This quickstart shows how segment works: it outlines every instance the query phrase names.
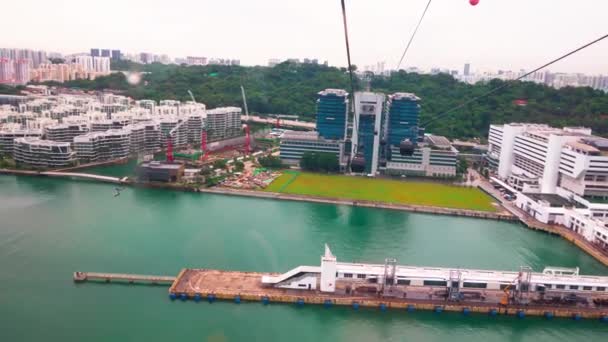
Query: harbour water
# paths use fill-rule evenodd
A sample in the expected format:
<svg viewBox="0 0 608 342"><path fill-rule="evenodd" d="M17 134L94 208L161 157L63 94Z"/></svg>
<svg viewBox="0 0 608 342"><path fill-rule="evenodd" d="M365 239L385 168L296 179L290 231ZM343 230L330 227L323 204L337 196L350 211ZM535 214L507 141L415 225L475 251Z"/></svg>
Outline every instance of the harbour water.
<svg viewBox="0 0 608 342"><path fill-rule="evenodd" d="M540 318L488 317L480 315L466 317L453 313L407 312L314 307L297 308L293 305L249 303L216 303L170 302L166 287L72 283L72 271L176 275L182 267L191 267L282 272L301 264L318 265L324 242L329 243L339 260L383 263L384 257L396 257L400 264L517 270L520 265L529 265L539 272L546 265L581 267L581 273L608 275L608 269L562 239L526 229L516 224L485 220L414 214L393 211L293 202L287 202L127 187L117 198L113 194L113 186L88 182L26 177L0 176L0 341L150 341L163 340L196 341L370 341L374 340L395 341L537 341L606 340L608 325L593 321L547 320Z"/></svg>

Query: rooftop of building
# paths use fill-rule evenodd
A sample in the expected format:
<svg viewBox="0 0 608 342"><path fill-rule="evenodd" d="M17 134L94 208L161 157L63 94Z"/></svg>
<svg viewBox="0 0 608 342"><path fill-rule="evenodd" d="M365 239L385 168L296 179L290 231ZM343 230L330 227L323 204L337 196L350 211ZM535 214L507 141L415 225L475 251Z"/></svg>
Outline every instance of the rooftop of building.
<svg viewBox="0 0 608 342"><path fill-rule="evenodd" d="M435 147L442 149L447 149L451 148L451 144L449 140L445 136L435 135L428 133L424 135L425 142L426 142Z"/></svg>
<svg viewBox="0 0 608 342"><path fill-rule="evenodd" d="M344 97L348 96L348 92L342 89L335 89L329 88L322 91L318 92L318 95L321 96L326 96L331 95L340 97Z"/></svg>
<svg viewBox="0 0 608 342"><path fill-rule="evenodd" d="M286 140L309 140L311 141L320 139L318 132L312 131L286 131L282 134L281 139Z"/></svg>
<svg viewBox="0 0 608 342"><path fill-rule="evenodd" d="M402 100L418 101L422 100L413 93L399 92L397 92L388 96L392 100Z"/></svg>
<svg viewBox="0 0 608 342"><path fill-rule="evenodd" d="M534 200L539 202L541 201L549 203L550 206L553 207L574 206L576 204L556 194L538 193L524 193L524 195Z"/></svg>
<svg viewBox="0 0 608 342"><path fill-rule="evenodd" d="M239 107L220 107L216 108L210 109L207 110L207 114L223 114L232 113L236 112L241 113L242 109Z"/></svg>
<svg viewBox="0 0 608 342"><path fill-rule="evenodd" d="M14 139L15 143L25 143L31 145L57 146L60 147L70 147L70 143L68 142L59 142L48 140L41 139L37 137L20 137L22 138L18 138Z"/></svg>
<svg viewBox="0 0 608 342"><path fill-rule="evenodd" d="M158 161L152 161L148 162L144 162L140 164L140 167L147 168L160 169L164 169L177 170L183 167L184 167L184 165L179 163L173 163Z"/></svg>

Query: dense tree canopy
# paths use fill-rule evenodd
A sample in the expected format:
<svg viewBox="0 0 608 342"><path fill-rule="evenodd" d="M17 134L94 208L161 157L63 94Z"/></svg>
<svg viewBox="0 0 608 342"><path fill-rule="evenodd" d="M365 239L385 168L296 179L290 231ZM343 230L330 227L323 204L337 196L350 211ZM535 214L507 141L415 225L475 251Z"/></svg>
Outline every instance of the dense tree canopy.
<svg viewBox="0 0 608 342"><path fill-rule="evenodd" d="M339 171L339 164L338 157L333 153L325 153L309 152L305 152L302 156L300 163L300 167L304 170L308 171L323 172L335 172Z"/></svg>
<svg viewBox="0 0 608 342"><path fill-rule="evenodd" d="M117 66L124 70L140 70L146 72L140 84L130 85L122 73L117 73L91 81L81 80L69 82L63 85L95 90L115 89L136 99L150 98L155 100L168 99L189 100L188 90L192 91L197 101L205 103L210 108L229 105L242 106L240 84L246 88L249 111L254 113L297 114L304 119L314 119L316 107L316 93L326 88L337 88L350 89L346 69L320 65L283 63L274 67L208 66L185 66L154 64L146 65L124 62ZM608 94L588 88L567 88L557 89L528 82L509 82L510 86L490 96L484 98L427 125L427 131L458 138L486 136L489 124L518 121L523 122L545 122L556 126L571 125L582 125L591 127L598 134L608 134ZM421 124L439 114L504 83L498 80L471 85L460 82L448 75L423 75L401 71L390 76L371 76L371 90L388 93L399 92L413 92L421 98ZM518 99L527 99L527 106L518 106L513 102ZM361 85L357 83L356 88L361 89Z"/></svg>

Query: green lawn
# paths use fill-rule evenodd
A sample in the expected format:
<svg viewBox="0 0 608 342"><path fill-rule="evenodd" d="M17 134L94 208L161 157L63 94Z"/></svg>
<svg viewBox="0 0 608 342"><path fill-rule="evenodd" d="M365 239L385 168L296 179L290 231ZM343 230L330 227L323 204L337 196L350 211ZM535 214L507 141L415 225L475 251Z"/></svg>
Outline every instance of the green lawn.
<svg viewBox="0 0 608 342"><path fill-rule="evenodd" d="M393 203L419 205L489 211L497 210L492 204L492 198L476 188L470 188L454 186L438 183L415 181L405 181L337 175L327 175L308 173L285 173L279 177L264 190L264 191L347 199L375 201Z"/></svg>

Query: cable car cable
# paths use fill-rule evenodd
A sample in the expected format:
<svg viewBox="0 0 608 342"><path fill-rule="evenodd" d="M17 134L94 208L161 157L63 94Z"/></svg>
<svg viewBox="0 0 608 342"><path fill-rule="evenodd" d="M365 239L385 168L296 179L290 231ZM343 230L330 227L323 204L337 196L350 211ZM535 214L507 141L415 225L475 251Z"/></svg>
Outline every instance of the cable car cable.
<svg viewBox="0 0 608 342"><path fill-rule="evenodd" d="M406 54L409 49L412 42L423 20L432 1L433 0L429 0L413 32L407 44L399 62L396 69L398 71Z"/></svg>
<svg viewBox="0 0 608 342"><path fill-rule="evenodd" d="M605 39L608 38L608 34L594 40L551 61L515 79L493 89L481 95L468 100L461 104L439 114L426 121L424 124L419 125L419 127L424 127L454 111L462 108L485 97L495 93L498 91L513 85L515 81L518 81L536 72L545 68L570 56Z"/></svg>

